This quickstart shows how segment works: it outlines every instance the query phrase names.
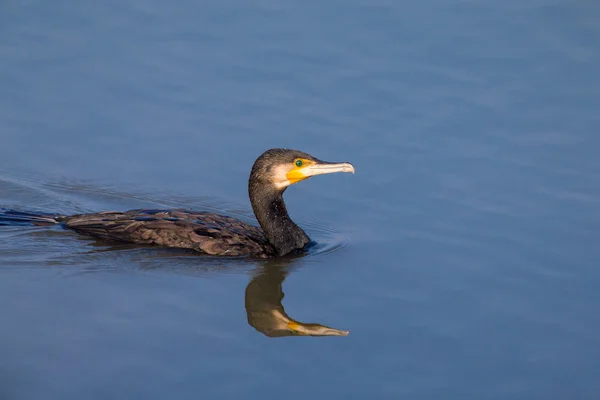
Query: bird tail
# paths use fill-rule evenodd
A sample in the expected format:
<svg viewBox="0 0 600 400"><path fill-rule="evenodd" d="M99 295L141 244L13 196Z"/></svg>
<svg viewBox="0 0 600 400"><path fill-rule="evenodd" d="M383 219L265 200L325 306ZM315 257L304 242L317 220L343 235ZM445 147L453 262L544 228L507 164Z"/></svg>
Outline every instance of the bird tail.
<svg viewBox="0 0 600 400"><path fill-rule="evenodd" d="M35 212L28 212L9 209L4 208L0 208L0 226L12 225L39 226L47 226L59 224L64 220L65 216L59 214Z"/></svg>

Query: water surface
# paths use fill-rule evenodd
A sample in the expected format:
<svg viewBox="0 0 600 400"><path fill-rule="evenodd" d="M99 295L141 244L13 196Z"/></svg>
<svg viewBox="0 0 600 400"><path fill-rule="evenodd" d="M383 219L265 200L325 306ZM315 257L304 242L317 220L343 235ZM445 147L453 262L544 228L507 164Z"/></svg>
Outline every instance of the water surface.
<svg viewBox="0 0 600 400"><path fill-rule="evenodd" d="M329 161L352 161L358 173L313 178L289 189L285 196L291 215L321 245L306 257L281 262L284 311L296 319L350 330L349 336L331 338L269 337L249 324L245 290L267 266L259 261L204 258L186 252L106 244L53 228L0 228L0 309L4 322L0 331L0 398L243 398L592 399L600 392L599 286L600 162L598 158L600 118L600 8L592 1L448 1L401 2L354 0L342 2L163 2L155 0L54 3L31 0L0 5L0 206L63 213L154 207L190 207L221 212L253 221L245 184L253 161L265 148L294 147Z"/></svg>

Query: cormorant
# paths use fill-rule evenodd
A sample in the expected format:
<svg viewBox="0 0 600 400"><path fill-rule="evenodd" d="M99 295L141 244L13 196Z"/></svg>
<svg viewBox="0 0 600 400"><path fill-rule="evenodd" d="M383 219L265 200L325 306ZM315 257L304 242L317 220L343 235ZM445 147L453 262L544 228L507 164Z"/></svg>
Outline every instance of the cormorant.
<svg viewBox="0 0 600 400"><path fill-rule="evenodd" d="M196 212L182 209L166 210L139 209L122 212L105 212L67 216L55 214L30 213L0 208L0 226L12 223L25 223L37 225L62 224L65 228L100 239L192 249L209 255L246 256L265 258L285 255L302 249L311 241L307 235L289 216L283 198L283 192L290 185L316 175L340 172L355 172L352 164L346 162L338 163L325 162L301 151L289 149L271 149L264 152L254 163L249 177L248 188L251 205L262 230L237 219L208 212Z"/></svg>

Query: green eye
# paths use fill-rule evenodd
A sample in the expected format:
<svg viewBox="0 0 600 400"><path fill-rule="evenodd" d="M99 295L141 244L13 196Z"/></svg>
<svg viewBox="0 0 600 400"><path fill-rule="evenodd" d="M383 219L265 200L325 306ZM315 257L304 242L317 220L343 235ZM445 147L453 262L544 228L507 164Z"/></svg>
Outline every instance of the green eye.
<svg viewBox="0 0 600 400"><path fill-rule="evenodd" d="M295 165L298 167L301 167L303 164L302 160L299 159L295 161Z"/></svg>

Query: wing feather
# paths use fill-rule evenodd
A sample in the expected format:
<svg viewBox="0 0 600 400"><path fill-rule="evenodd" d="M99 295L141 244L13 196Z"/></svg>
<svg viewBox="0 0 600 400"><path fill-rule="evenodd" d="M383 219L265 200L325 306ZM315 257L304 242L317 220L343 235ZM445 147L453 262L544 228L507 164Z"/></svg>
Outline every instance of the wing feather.
<svg viewBox="0 0 600 400"><path fill-rule="evenodd" d="M191 249L213 255L225 255L236 256L249 255L261 257L266 257L274 254L273 249L262 231L258 228L233 218L217 214L202 212L195 212L178 209L176 210L134 210L123 212L106 212L91 214L82 214L69 217L65 220L66 227L81 233L99 238L120 241Z"/></svg>

